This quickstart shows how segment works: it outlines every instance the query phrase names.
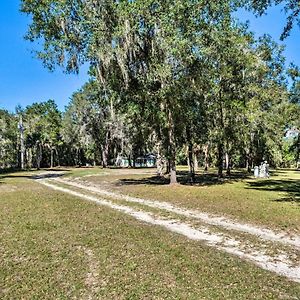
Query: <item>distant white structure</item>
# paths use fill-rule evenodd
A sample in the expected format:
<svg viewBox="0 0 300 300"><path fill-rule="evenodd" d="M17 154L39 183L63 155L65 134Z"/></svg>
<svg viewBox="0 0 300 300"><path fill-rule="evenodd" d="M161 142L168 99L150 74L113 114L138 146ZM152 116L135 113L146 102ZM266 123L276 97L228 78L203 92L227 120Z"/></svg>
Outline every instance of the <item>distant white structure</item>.
<svg viewBox="0 0 300 300"><path fill-rule="evenodd" d="M119 167L129 167L129 159L127 157L123 157L118 155L115 162L115 165Z"/></svg>
<svg viewBox="0 0 300 300"><path fill-rule="evenodd" d="M254 177L257 178L259 177L259 168L260 167L256 166L254 168Z"/></svg>
<svg viewBox="0 0 300 300"><path fill-rule="evenodd" d="M156 167L156 155L152 154L148 154L148 155L140 157L137 158L135 162L135 167Z"/></svg>
<svg viewBox="0 0 300 300"><path fill-rule="evenodd" d="M257 178L268 178L270 177L269 170L269 163L268 165L267 161L263 161L265 162L262 162L260 166L255 166L254 169L254 177Z"/></svg>
<svg viewBox="0 0 300 300"><path fill-rule="evenodd" d="M285 139L293 139L298 137L300 133L300 130L295 127L293 127L289 129L285 132Z"/></svg>
<svg viewBox="0 0 300 300"><path fill-rule="evenodd" d="M127 157L122 156L118 155L117 159L116 157L115 165L119 167L123 167L125 168L131 166L139 167L142 168L142 167L149 168L156 167L156 162L157 160L156 155L152 154L147 154L147 155L139 157L135 160L135 164L134 165L133 160L129 160L129 158Z"/></svg>

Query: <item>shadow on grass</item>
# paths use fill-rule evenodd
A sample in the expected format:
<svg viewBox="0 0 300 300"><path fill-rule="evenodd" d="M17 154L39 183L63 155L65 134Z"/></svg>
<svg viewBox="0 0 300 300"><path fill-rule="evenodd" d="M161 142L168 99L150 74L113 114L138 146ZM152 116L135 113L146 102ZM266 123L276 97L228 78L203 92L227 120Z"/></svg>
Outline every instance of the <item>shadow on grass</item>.
<svg viewBox="0 0 300 300"><path fill-rule="evenodd" d="M5 172L1 172L0 175L0 184L5 182L3 182L3 180L9 178L16 178L35 179L39 179L60 177L70 171L67 169L47 169L45 170L41 169L40 172L41 174L30 175L31 170L26 171L14 170L15 171ZM55 171L55 173L52 172ZM38 170L33 170L36 171ZM25 173L28 172L27 174Z"/></svg>
<svg viewBox="0 0 300 300"><path fill-rule="evenodd" d="M56 170L56 173L46 173L38 174L30 176L30 179L34 179L35 180L40 179L57 178L62 176L65 175L65 171L59 171L57 172ZM59 172L61 173L58 173Z"/></svg>
<svg viewBox="0 0 300 300"><path fill-rule="evenodd" d="M26 175L26 171L22 171L21 171L18 169L3 169L5 170L0 170L0 184L3 183L6 178L29 178L29 175ZM17 174L22 172L22 175L20 173L19 175Z"/></svg>
<svg viewBox="0 0 300 300"><path fill-rule="evenodd" d="M202 186L217 185L228 183L231 183L245 179L250 178L250 175L244 172L240 172L236 171L229 176L224 176L223 178L219 178L217 174L212 173L200 174L196 174L193 183L190 176L188 171L177 171L177 180L179 184L184 185ZM153 177L148 177L136 179L129 179L125 178L118 181L117 185L169 185L169 178L165 177L155 176L151 176Z"/></svg>
<svg viewBox="0 0 300 300"><path fill-rule="evenodd" d="M286 195L282 197L275 200L273 201L280 202L294 202L300 204L300 181L296 179L282 179L278 180L274 179L267 179L265 180L256 181L252 182L248 182L249 187L246 188L251 189L252 189L268 191L283 192L287 194Z"/></svg>

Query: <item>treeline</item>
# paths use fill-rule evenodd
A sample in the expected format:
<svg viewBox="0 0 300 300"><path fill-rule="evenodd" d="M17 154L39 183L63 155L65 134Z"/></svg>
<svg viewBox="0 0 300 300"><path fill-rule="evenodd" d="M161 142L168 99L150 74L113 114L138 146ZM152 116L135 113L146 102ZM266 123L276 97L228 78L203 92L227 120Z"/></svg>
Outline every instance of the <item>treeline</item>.
<svg viewBox="0 0 300 300"><path fill-rule="evenodd" d="M299 155L299 146L286 146L283 138L285 130L290 126L299 126L299 70L294 65L286 69L283 48L266 35L256 40L246 26L233 17L234 12L243 5L262 13L268 4L257 1L188 1L156 1L150 0L126 1L51 1L42 2L23 0L22 10L33 18L26 38L33 40L38 39L44 43L44 48L38 55L50 70L59 65L69 72L78 72L82 63L89 62L91 79L81 90L75 93L65 112L61 115L53 102L32 105L23 111L25 136L29 136L26 120L31 120L34 124L29 128L40 128L33 138L28 157L41 157L30 161L40 161L41 165L57 164L84 164L88 162L107 166L118 154L133 158L151 152L157 153L159 165L165 163L165 171L170 174L171 183L176 183L176 164L188 162L192 178L199 161L206 169L211 165L218 167L218 174L222 177L224 167L229 174L231 167L245 167L249 169L262 160L267 160L274 166L282 166L295 163ZM48 110L55 114L56 118L26 117L31 110L48 116Z"/></svg>
<svg viewBox="0 0 300 300"><path fill-rule="evenodd" d="M146 119L145 111L138 110L133 107L122 107L118 96L108 96L92 79L80 90L74 93L69 104L63 113L58 110L57 106L53 100L32 104L24 109L18 108L16 113L10 113L4 110L0 110L0 168L17 168L21 166L21 150L20 121L22 120L25 156L24 160L26 169L43 167L99 165L106 167L113 164L118 156L130 158L133 168L135 159L148 153L157 153L159 167L165 165L164 173L170 172L170 166L167 141L162 139L164 127L157 129L157 123L147 119L157 117L161 113L159 108L155 108L155 113L149 111ZM195 115L190 114L188 124L183 124L184 116L187 112L184 107L174 123L176 151L176 163L189 165L191 176L200 167L207 168L217 166L221 177L224 167L229 174L232 167L246 168L250 171L255 164L259 164L263 160L267 160L275 167L294 167L299 159L300 142L300 136L293 139L283 139L288 125L299 125L299 119L298 90L296 86L288 93L287 89L283 86L275 97L268 97L263 101L253 100L246 104L234 107L229 110L223 108L224 114L222 127L218 123L218 114L207 106L213 102L207 103L202 99L200 105L208 105L200 109L195 106ZM271 95L277 91L270 90ZM182 130L177 133L178 128Z"/></svg>

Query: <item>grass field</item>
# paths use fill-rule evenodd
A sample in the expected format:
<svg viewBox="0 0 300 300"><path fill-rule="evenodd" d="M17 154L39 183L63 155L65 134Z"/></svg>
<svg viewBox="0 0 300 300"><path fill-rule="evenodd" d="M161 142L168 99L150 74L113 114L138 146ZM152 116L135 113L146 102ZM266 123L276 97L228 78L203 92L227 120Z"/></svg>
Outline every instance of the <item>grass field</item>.
<svg viewBox="0 0 300 300"><path fill-rule="evenodd" d="M275 229L282 229L299 234L300 232L300 171L282 170L272 173L271 179L254 179L239 172L233 173L232 177L219 182L214 169L212 172L205 174L198 173L196 184L190 185L183 169L178 173L182 175L180 179L181 184L171 188L166 181L159 179L151 173L135 174L117 174L117 172L112 172L108 175L102 176L90 176L83 179L86 181L102 185L109 189L117 190L123 193L144 198L168 201L185 207L203 210L209 212L232 217L242 221L250 222L271 227ZM100 175L102 171L95 171Z"/></svg>
<svg viewBox="0 0 300 300"><path fill-rule="evenodd" d="M300 299L300 285L235 257L163 229L157 226L149 226L121 213L60 192L52 191L29 178L37 172L24 172L0 175L0 299ZM67 176L80 177L85 180L117 191L154 199L165 200L182 206L232 216L238 219L299 233L300 214L299 201L299 173L288 171L280 171L268 180L245 179L241 181L237 177L221 183L217 182L212 175L199 176L197 185L191 186L184 184L172 188L157 179L147 170L136 175L128 170L121 171L117 170L83 169L72 169Z"/></svg>

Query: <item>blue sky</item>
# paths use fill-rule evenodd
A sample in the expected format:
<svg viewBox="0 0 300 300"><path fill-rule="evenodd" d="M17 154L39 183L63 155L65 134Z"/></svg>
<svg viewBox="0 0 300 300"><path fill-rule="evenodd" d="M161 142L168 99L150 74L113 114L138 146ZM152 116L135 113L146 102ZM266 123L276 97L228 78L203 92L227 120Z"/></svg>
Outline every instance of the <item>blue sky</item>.
<svg viewBox="0 0 300 300"><path fill-rule="evenodd" d="M296 24L292 30L290 36L282 42L279 39L280 36L286 23L286 16L282 6L274 6L267 9L267 14L260 17L256 17L251 13L243 10L239 11L237 15L241 21L246 22L248 19L250 22L250 30L256 34L256 37L262 36L264 34L270 34L274 40L281 44L286 45L285 53L287 65L292 62L300 66L300 28Z"/></svg>
<svg viewBox="0 0 300 300"><path fill-rule="evenodd" d="M32 51L34 48L34 44L24 40L23 37L25 35L30 19L19 12L20 1L16 0L2 0L0 6L0 108L4 108L13 111L18 104L25 106L32 103L50 99L54 99L62 110L67 104L72 93L81 87L87 81L88 77L84 69L79 76L65 74L60 70L51 73L43 67L42 62L34 57Z"/></svg>
<svg viewBox="0 0 300 300"><path fill-rule="evenodd" d="M42 63L32 55L35 45L23 39L25 33L30 20L24 15L19 12L20 0L2 0L0 6L0 107L13 111L18 103L24 107L34 102L44 101L50 99L54 99L62 111L66 106L72 93L77 90L88 80L87 69L83 68L79 75L73 75L65 74L60 70L51 73L43 67ZM250 29L255 32L258 36L268 32L277 42L285 23L285 16L280 7L275 8L270 8L267 15L262 17L256 18L250 13L242 11L237 14L242 21L250 20ZM292 32L291 36L283 42L287 45L285 53L288 63L293 61L300 66L300 44L299 42L300 30L297 26Z"/></svg>

